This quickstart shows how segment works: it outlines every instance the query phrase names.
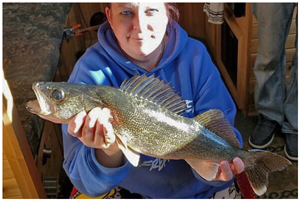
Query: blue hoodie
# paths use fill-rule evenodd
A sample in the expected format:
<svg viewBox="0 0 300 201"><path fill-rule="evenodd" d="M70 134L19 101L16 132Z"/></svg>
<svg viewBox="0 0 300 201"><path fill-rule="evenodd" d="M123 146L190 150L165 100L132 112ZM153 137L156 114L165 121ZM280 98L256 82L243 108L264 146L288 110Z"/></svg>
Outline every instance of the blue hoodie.
<svg viewBox="0 0 300 201"><path fill-rule="evenodd" d="M183 99L188 101L189 109L183 116L191 118L210 109L221 109L232 126L234 123L234 119L236 111L236 107L206 49L202 43L189 37L185 31L173 20L172 25L168 25L167 32L169 40L160 62L156 68L149 72L129 61L123 54L116 43L115 35L107 22L101 25L98 31L98 38L99 42L88 48L85 54L78 60L70 77L68 82L98 85L107 85L119 87L124 79L132 77L135 74L143 74L159 76L166 82L170 82L175 91L180 93ZM167 160L141 155L140 166L134 167L127 161L123 166L115 168L109 168L101 166L96 160L94 148L87 147L78 139L72 136L67 133L67 125L63 125L64 158L65 158L63 166L71 181L76 188L81 192L89 196L94 197L101 195L109 191L116 186L120 186L134 193L138 193L147 198L207 198L215 192L222 190L232 184L232 182L214 181L209 182L200 177L184 160ZM242 138L238 131L234 129L237 137L242 147Z"/></svg>

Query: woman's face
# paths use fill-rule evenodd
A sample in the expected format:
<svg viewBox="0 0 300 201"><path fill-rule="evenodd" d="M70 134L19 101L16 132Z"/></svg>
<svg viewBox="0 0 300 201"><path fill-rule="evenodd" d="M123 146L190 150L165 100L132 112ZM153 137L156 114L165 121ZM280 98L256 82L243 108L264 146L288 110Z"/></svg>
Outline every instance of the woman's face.
<svg viewBox="0 0 300 201"><path fill-rule="evenodd" d="M106 14L109 22L114 32L120 46L128 55L134 58L139 58L142 56L146 56L153 52L160 44L166 32L168 21L165 4L163 3L111 3L111 9L106 8Z"/></svg>

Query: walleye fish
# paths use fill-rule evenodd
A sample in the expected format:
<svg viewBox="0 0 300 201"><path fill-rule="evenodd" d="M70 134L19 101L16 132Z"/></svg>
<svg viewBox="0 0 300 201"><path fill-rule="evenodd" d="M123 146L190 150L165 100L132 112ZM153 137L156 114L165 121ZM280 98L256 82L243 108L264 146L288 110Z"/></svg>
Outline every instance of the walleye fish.
<svg viewBox="0 0 300 201"><path fill-rule="evenodd" d="M126 157L134 166L138 166L140 153L141 154L164 159L185 160L200 176L209 181L213 180L216 176L218 172L220 162L224 160L231 162L235 156L242 159L245 165L245 172L252 188L257 195L261 195L265 193L267 189L269 172L278 171L282 170L292 162L276 154L261 150L241 150L239 143L231 126L220 110L214 109L210 110L199 115L194 118L187 118L179 115L187 110L187 105L169 84L164 84L164 82L153 76L142 75L142 76L135 75L129 81L125 80L119 88L108 86L100 86L54 82L37 82L33 84L33 89L37 97L37 101L28 102L27 107L29 111L42 117L46 115L61 121L66 121L83 110L88 111L96 107L105 108L109 109L112 117L111 122L118 145Z"/></svg>

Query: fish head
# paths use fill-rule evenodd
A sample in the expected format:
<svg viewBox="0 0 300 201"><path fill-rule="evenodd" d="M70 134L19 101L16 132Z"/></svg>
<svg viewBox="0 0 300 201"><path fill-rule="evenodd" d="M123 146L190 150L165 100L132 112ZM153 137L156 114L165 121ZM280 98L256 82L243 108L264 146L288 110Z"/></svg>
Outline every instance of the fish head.
<svg viewBox="0 0 300 201"><path fill-rule="evenodd" d="M27 110L32 113L36 114L42 117L51 116L55 119L67 120L82 111L88 111L93 108L101 105L102 103L100 99L96 99L95 96L97 94L93 94L93 90L88 89L87 85L79 84L74 84L63 82L36 82L32 84L32 88L38 100L28 102L26 106Z"/></svg>

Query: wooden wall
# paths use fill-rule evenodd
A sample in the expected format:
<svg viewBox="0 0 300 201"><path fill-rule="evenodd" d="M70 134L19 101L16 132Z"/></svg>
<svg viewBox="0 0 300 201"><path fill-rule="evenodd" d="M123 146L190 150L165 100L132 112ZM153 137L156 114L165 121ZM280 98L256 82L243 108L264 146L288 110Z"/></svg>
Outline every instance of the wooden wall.
<svg viewBox="0 0 300 201"><path fill-rule="evenodd" d="M102 12L105 13L105 9L106 3L76 3L81 13L80 19L81 17L81 23L83 27L89 27L90 25L90 20L93 15L98 12ZM89 46L94 43L97 42L97 32L95 31L89 31L91 32L87 33L84 34L86 45Z"/></svg>
<svg viewBox="0 0 300 201"><path fill-rule="evenodd" d="M180 13L179 23L182 27L182 28L186 30L189 35L198 38L204 38L205 36L205 19L203 9L204 3L177 3L178 8Z"/></svg>

